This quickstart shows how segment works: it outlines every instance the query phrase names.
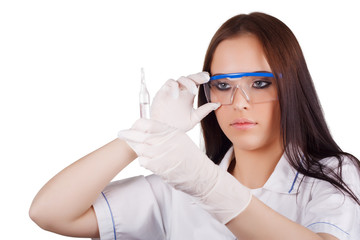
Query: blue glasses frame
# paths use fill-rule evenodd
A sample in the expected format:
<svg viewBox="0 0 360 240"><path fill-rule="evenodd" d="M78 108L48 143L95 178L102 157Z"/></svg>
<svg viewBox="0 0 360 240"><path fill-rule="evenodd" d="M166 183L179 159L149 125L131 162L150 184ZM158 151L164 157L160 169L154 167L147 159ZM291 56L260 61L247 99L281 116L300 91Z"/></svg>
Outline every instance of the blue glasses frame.
<svg viewBox="0 0 360 240"><path fill-rule="evenodd" d="M273 73L269 72L243 72L241 73L232 73L215 75L211 77L210 78L209 82L205 83L204 86L204 90L206 98L208 102L211 102L210 97L210 95L211 81L216 80L223 79L227 79L231 81L231 78L235 80L240 79L244 77L262 77L275 78ZM243 94L243 95L248 102L250 102L250 99L248 94L246 90L246 93L243 88L237 85L235 89L240 88ZM234 94L236 90L235 91L233 90L230 103L222 103L222 105L227 105L232 104L233 93ZM281 73L280 76L281 78Z"/></svg>
<svg viewBox="0 0 360 240"><path fill-rule="evenodd" d="M273 77L275 76L271 73L267 72L246 72L242 73L233 73L217 75L210 77L210 81L215 80L227 78L239 78L249 76L267 77Z"/></svg>

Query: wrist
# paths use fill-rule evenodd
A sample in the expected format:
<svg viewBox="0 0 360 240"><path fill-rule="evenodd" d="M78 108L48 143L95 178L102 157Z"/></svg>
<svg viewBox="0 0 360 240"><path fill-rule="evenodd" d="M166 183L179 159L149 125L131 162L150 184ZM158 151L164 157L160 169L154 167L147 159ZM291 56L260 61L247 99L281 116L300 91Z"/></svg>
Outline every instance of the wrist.
<svg viewBox="0 0 360 240"><path fill-rule="evenodd" d="M114 140L114 142L116 145L117 151L117 155L120 156L122 161L126 164L128 164L135 160L138 157L136 153L130 146L127 142L119 138L118 138Z"/></svg>
<svg viewBox="0 0 360 240"><path fill-rule="evenodd" d="M215 218L222 223L225 224L234 218L247 208L251 200L252 195L249 189L243 185L236 179L232 175L217 166L218 168L218 176L216 182L210 192L199 200L203 204L205 209Z"/></svg>

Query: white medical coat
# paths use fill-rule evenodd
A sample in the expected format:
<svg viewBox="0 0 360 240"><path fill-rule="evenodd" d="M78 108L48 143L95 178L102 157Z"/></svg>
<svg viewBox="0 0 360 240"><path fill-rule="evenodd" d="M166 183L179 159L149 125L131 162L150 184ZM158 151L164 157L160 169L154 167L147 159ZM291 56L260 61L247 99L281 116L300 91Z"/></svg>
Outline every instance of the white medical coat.
<svg viewBox="0 0 360 240"><path fill-rule="evenodd" d="M101 240L118 240L122 239L131 240L160 240L164 239L179 240L202 240L237 239L225 226L216 220L198 205L192 197L180 191L175 190L156 175L140 176L113 182L108 185L93 205L97 218ZM293 221L298 223L315 232L329 233L341 240L360 240L360 206L347 196L344 195L327 182L308 177L304 178L292 168L283 155L271 176L262 188L251 190L252 194L274 210ZM343 168L343 177L346 182L356 193L360 198L360 176L356 168L347 159ZM228 167L233 150L231 147L220 164L225 171ZM331 164L333 159L323 159Z"/></svg>

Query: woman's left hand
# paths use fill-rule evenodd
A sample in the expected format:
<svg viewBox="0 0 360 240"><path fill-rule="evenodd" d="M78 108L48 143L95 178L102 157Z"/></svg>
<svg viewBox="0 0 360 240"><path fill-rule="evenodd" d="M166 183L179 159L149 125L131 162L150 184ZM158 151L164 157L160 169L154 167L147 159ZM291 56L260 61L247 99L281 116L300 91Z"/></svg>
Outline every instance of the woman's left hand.
<svg viewBox="0 0 360 240"><path fill-rule="evenodd" d="M151 108L151 119L161 122L181 130L187 131L191 129L213 110L217 109L220 105L217 103L207 103L196 109L193 106L195 97L198 91L197 85L209 82L209 74L205 71L185 77L182 77L176 81L171 79L167 81L157 93L153 100Z"/></svg>

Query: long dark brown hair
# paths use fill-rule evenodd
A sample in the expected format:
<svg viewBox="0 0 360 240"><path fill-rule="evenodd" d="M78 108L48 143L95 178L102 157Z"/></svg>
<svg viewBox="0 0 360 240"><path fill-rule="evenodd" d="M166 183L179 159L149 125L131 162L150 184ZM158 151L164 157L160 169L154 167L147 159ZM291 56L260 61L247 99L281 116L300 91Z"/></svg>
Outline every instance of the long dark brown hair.
<svg viewBox="0 0 360 240"><path fill-rule="evenodd" d="M257 37L262 44L265 56L277 81L278 95L281 112L281 128L285 153L290 164L300 173L307 176L327 181L340 190L350 196L360 205L360 200L342 179L342 168L344 157L348 157L360 171L360 162L352 155L342 151L332 137L325 120L317 94L300 46L291 30L282 22L276 18L266 14L257 12L249 14L243 14L232 17L221 26L215 34L210 43L206 54L203 69L211 74L211 64L215 50L221 41L246 33L250 33ZM201 124L206 153L212 161L218 165L232 144L222 131L213 112L202 120ZM338 168L334 169L324 164L321 160L328 157L335 157ZM198 107L206 103L203 86L199 86Z"/></svg>

